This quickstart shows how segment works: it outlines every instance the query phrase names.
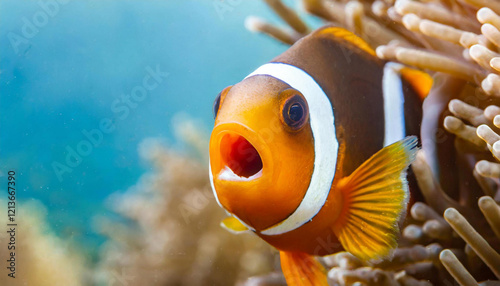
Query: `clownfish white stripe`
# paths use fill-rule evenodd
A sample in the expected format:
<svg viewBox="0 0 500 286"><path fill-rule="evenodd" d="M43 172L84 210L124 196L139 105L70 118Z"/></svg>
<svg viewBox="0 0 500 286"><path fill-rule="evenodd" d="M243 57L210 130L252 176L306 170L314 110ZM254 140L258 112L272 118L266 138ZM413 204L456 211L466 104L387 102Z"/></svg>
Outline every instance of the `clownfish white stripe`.
<svg viewBox="0 0 500 286"><path fill-rule="evenodd" d="M309 107L310 123L314 139L314 148L315 152L314 169L308 189L298 208L288 217L284 220L260 232L265 235L279 235L296 229L312 219L321 209L325 203L331 188L336 169L338 151L339 145L336 134L333 109L329 99L317 82L308 74L303 70L291 65L282 63L269 63L260 67L248 76L265 75L270 76L282 81L302 93L307 101Z"/></svg>
<svg viewBox="0 0 500 286"><path fill-rule="evenodd" d="M396 142L404 138L406 133L405 127L404 104L404 96L401 78L399 71L402 67L402 65L394 63L387 63L384 68L383 80L382 84L383 88L384 110L384 123L385 121L384 130L384 147Z"/></svg>

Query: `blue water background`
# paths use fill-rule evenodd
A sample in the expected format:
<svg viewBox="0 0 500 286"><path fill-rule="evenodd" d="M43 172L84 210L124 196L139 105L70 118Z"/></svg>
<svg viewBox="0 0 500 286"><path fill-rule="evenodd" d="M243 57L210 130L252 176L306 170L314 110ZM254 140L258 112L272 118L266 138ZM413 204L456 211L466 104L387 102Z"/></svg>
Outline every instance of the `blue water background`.
<svg viewBox="0 0 500 286"><path fill-rule="evenodd" d="M104 239L95 234L91 226L92 217L111 213L103 203L112 192L124 191L152 167L139 159L137 145L146 137L160 137L172 143L171 119L177 112L184 111L203 122L208 131L213 123L212 105L215 95L223 88L240 80L254 69L284 51L286 46L266 37L248 32L243 25L245 17L254 14L279 24L279 19L260 1L232 1L231 9L217 12L214 0L110 1L69 1L65 4L58 3L58 11L44 23L43 7L52 0L37 1L1 0L0 8L0 175L4 176L10 170L17 171L18 200L38 199L47 205L50 225L63 237L72 239L94 250ZM71 173L64 173L60 181L53 170L54 161L64 165L69 148L75 149L86 138L81 131L98 128L103 117L112 119L117 129L104 136L102 142L91 151ZM147 95L128 115L113 113L111 104L123 94L130 94L133 88L142 84L148 66L169 73L168 77ZM15 44L16 36L24 36L23 31L26 21L39 24L38 32L26 35L31 36Z"/></svg>

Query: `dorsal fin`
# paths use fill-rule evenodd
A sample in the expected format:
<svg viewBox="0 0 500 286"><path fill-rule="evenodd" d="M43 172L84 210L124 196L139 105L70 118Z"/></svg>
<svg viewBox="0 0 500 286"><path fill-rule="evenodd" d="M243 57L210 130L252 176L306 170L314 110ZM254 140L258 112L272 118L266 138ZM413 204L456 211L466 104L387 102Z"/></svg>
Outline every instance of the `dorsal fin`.
<svg viewBox="0 0 500 286"><path fill-rule="evenodd" d="M328 36L342 39L350 43L364 51L376 57L376 52L362 39L351 32L343 28L337 27L326 27L318 30L315 34L319 36Z"/></svg>
<svg viewBox="0 0 500 286"><path fill-rule="evenodd" d="M433 84L433 80L430 75L422 71L407 67L400 68L401 77L405 79L413 88L414 90L419 96L423 100L427 96Z"/></svg>
<svg viewBox="0 0 500 286"><path fill-rule="evenodd" d="M334 39L341 39L348 42L371 55L376 56L375 52L364 40L353 33L343 28L337 27L333 27L330 26L319 29L314 35L325 37L330 37ZM422 100L427 96L432 86L433 82L432 77L428 74L422 71L407 67L405 67L400 70L401 75L413 88L417 93Z"/></svg>

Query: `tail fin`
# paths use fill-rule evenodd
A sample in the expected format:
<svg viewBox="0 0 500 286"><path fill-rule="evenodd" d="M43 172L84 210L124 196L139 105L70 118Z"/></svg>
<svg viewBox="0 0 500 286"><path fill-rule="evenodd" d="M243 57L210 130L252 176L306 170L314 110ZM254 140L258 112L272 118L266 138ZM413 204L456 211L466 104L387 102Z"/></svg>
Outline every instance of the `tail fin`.
<svg viewBox="0 0 500 286"><path fill-rule="evenodd" d="M301 252L290 252L280 251L280 257L282 270L287 282L288 286L328 286L326 271L322 265L312 256Z"/></svg>

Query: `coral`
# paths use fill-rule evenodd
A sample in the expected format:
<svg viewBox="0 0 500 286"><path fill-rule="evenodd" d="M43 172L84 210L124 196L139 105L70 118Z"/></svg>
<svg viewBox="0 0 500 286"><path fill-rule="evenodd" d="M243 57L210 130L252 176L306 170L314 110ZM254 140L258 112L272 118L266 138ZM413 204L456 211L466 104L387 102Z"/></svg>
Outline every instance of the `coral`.
<svg viewBox="0 0 500 286"><path fill-rule="evenodd" d="M153 170L141 178L137 184L121 194L115 194L110 197L109 204L115 212L127 220L122 222L103 218L96 219L96 228L103 234L109 237L108 242L103 246L100 263L96 266L95 285L112 285L115 280L130 285L234 285L236 281L255 275L266 273L274 268L275 252L257 237L249 234L242 234L237 237L221 228L219 223L225 216L223 211L217 204L213 196L208 179L207 138L194 121L181 116L174 121L175 132L189 148L180 153L179 148L165 148L157 139L146 140L140 147L140 155L154 165Z"/></svg>
<svg viewBox="0 0 500 286"><path fill-rule="evenodd" d="M500 25L500 5L494 0L439 0L421 1L399 0L351 1L335 0L302 0L303 9L325 21L346 28L361 37L376 49L377 56L385 60L399 62L425 71L434 76L434 84L423 105L421 136L422 147L412 167L420 192L416 197L418 202L412 205L406 220L398 248L390 260L363 262L346 253L340 253L323 259L329 269L329 278L332 285L446 285L455 280L462 285L476 285L478 281L499 280L500 220L499 206L500 160ZM253 16L249 17L246 26L249 30L265 33L287 44L292 44L310 31L295 11L285 8L281 1L265 1L290 27L280 27ZM273 275L260 280L263 284L274 281Z"/></svg>
<svg viewBox="0 0 500 286"><path fill-rule="evenodd" d="M52 230L49 228L46 220L47 212L43 205L35 200L16 204L18 224L16 228L16 245L15 253L16 265L15 278L11 278L6 275L11 272L7 269L6 259L10 258L10 251L7 247L10 238L10 234L3 230L0 234L0 256L2 259L2 266L0 272L0 285L38 285L42 286L47 285L61 286L66 285L84 285L88 274L86 266L87 265L83 255L75 251L75 246L68 240L64 240L54 234ZM0 200L0 212L7 215L7 202L4 200Z"/></svg>

